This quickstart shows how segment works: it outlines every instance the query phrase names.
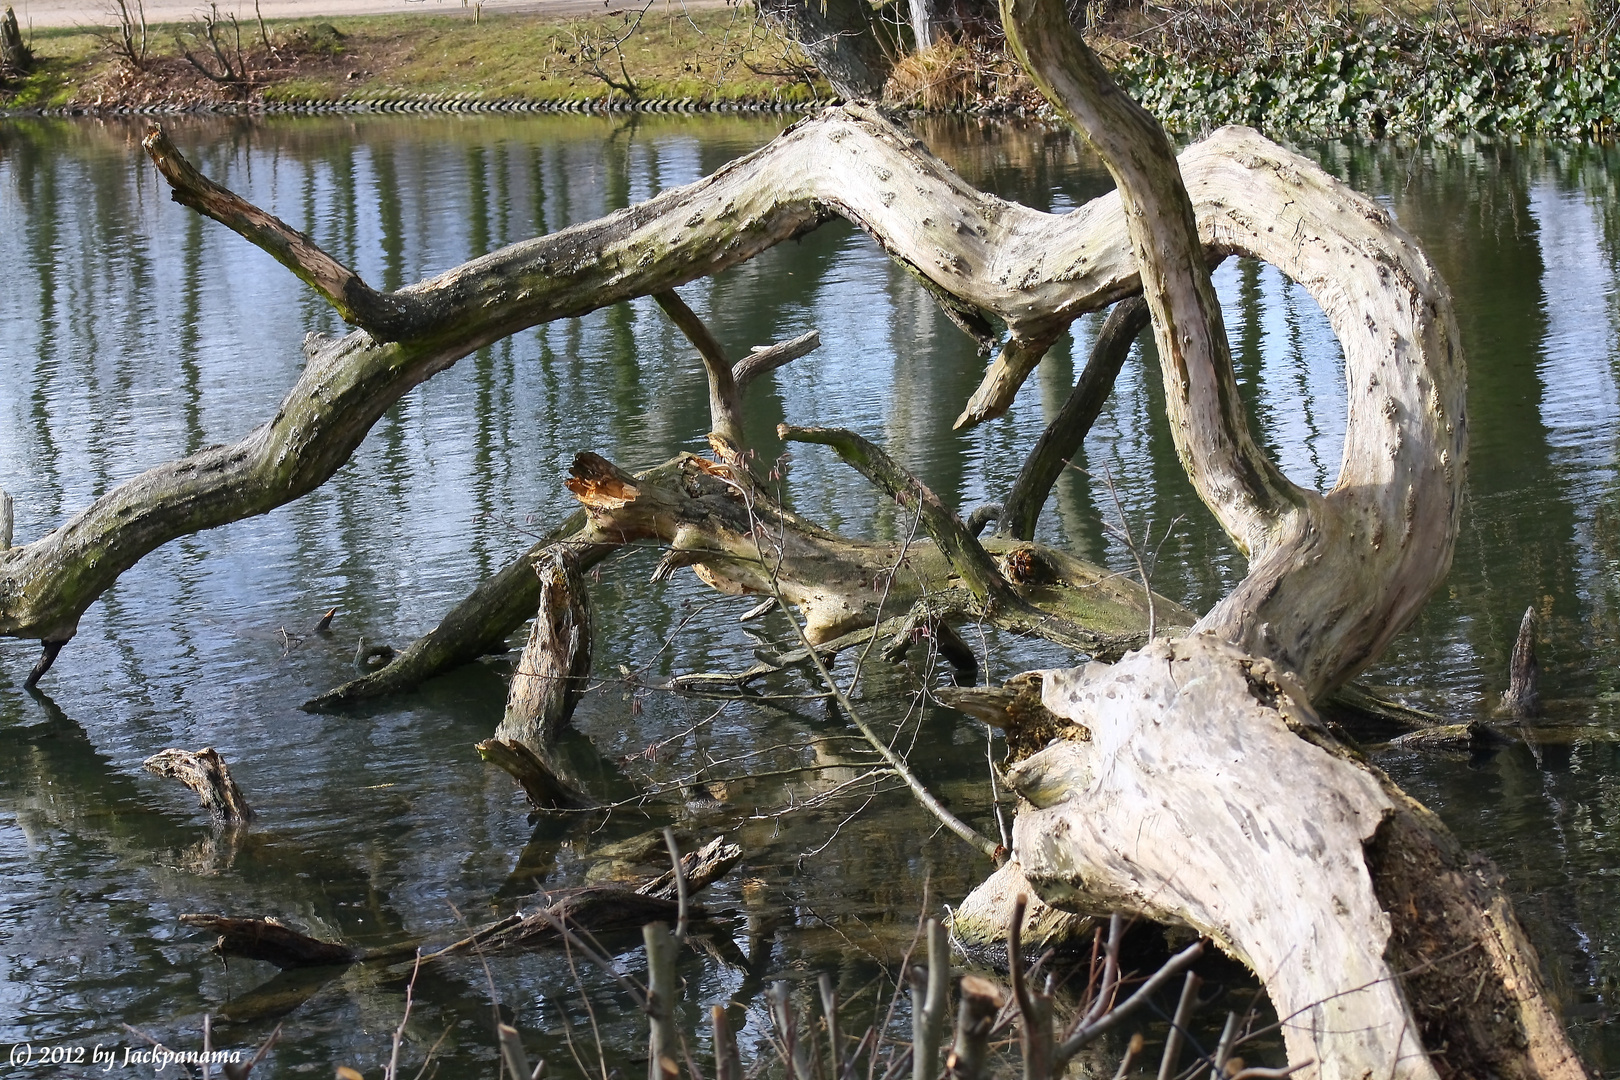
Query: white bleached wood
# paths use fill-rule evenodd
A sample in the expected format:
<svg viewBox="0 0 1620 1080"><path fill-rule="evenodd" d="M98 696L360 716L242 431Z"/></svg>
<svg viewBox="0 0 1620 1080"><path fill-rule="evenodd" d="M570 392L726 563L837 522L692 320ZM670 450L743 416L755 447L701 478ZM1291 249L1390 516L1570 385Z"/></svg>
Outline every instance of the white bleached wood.
<svg viewBox="0 0 1620 1080"><path fill-rule="evenodd" d="M1262 977L1284 1026L1290 1062L1314 1060L1321 1064L1303 1075L1342 1080L1370 1075L1423 1080L1434 1077L1384 953L1391 929L1360 853L1394 803L1372 775L1300 738L1284 722L1288 715L1315 720L1302 695L1269 709L1256 700L1241 665L1254 662L1236 648L1206 635L1156 644L1117 663L1044 673L1045 707L1090 729L1090 742L1060 742L1014 766L1009 780L1032 804L1019 814L1014 831L1015 858L1045 897L1138 912L1206 934ZM1267 671L1268 681L1288 691L1288 679Z"/></svg>

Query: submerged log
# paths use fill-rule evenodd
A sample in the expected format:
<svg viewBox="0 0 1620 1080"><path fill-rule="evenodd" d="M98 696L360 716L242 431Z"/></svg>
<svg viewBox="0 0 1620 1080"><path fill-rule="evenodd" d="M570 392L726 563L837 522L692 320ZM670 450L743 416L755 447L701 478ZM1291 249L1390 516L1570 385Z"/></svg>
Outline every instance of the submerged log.
<svg viewBox="0 0 1620 1080"><path fill-rule="evenodd" d="M535 560L534 570L539 582L539 609L512 680L504 715L494 737L502 742L519 742L538 755L547 757L561 727L569 722L591 672L592 626L588 594L576 559L566 547L552 547Z"/></svg>
<svg viewBox="0 0 1620 1080"><path fill-rule="evenodd" d="M221 955L266 961L284 970L298 968L352 964L363 957L363 952L339 944L322 941L295 930L274 918L237 918L205 914L183 914L179 923L219 935L212 949Z"/></svg>
<svg viewBox="0 0 1620 1080"><path fill-rule="evenodd" d="M151 756L142 763L146 769L160 776L177 779L197 794L201 805L217 824L234 825L250 823L255 816L224 760L211 746L194 752L171 747Z"/></svg>

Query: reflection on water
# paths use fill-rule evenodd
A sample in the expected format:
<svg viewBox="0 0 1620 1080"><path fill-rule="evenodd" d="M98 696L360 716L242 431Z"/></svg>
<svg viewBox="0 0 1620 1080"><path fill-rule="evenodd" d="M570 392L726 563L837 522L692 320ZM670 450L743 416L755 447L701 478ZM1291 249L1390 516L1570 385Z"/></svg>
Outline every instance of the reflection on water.
<svg viewBox="0 0 1620 1080"><path fill-rule="evenodd" d="M0 1042L121 1042L120 1021L182 1043L209 1011L244 1045L285 1021L275 1072L327 1071L335 1060L377 1069L403 1005L404 972L360 967L330 978L278 976L251 962L221 966L175 919L186 911L275 914L366 947L453 932L533 893L605 872L594 852L664 822L730 830L748 852L744 868L708 899L735 956L684 960L683 1024L781 974L834 969L845 994L872 988L909 942L922 895L957 898L988 869L885 784L864 780L864 759L817 701L720 708L608 680L579 710L581 768L616 759L640 782L725 781L726 810L707 820L667 806L578 822L528 821L510 783L471 752L500 717L503 665L477 666L352 716L310 716L297 703L352 675L357 642L405 642L569 509L558 479L577 450L642 467L702 441L708 412L700 362L653 303L639 301L528 331L467 358L398 403L329 485L275 513L171 544L147 559L91 610L39 697L16 689L33 648L0 641ZM1502 866L1581 1045L1601 1068L1620 1064L1620 1039L1602 1027L1620 972L1614 649L1620 635L1615 272L1620 233L1613 150L1466 141L1417 146L1322 143L1300 148L1388 207L1428 250L1453 289L1470 362L1472 477L1457 562L1447 586L1369 677L1452 719L1482 715L1501 686L1518 614L1531 604L1543 615L1545 689L1561 731L1542 746L1475 761L1389 756L1380 762ZM239 436L270 413L299 370L303 335L342 329L327 307L258 250L173 204L138 152L139 129L111 123L0 122L0 486L17 496L17 540L33 540L96 495L152 464ZM377 118L183 125L171 134L205 171L291 221L375 283L394 288L514 240L591 218L694 178L770 139L777 127L761 119ZM823 348L761 382L748 398L750 438L772 456L776 422L849 425L877 439L959 506L997 498L1072 383L1098 324L1084 319L1032 377L1009 416L963 435L949 428L984 362L919 289L857 232L837 222L683 294L732 352L818 328ZM1155 586L1202 609L1243 573L1179 473L1151 351L1135 358L1041 522L1042 537L1125 570L1103 481L1112 477L1131 528L1163 535ZM1305 292L1264 266L1232 260L1217 272L1238 374L1263 442L1298 483L1331 487L1343 448L1342 358ZM743 607L683 580L652 588L642 552L604 566L597 587L599 672L709 670L747 665L758 642L733 620ZM630 1059L640 1026L608 979L544 953L490 961L494 996L541 1056L569 1062L568 1035L588 1047L591 1005L616 1062ZM934 123L924 133L972 181L1039 208L1064 212L1107 188L1106 174L1061 134L1041 129ZM982 729L916 699L923 670L874 671L862 691L959 811L991 831ZM454 1073L492 1072L490 982L471 961L423 973L409 1036L415 1054L438 1040ZM235 839L212 834L185 795L139 769L157 748L214 744L229 758L260 815L259 827ZM898 535L909 523L828 453L795 447L789 495L809 516L854 534ZM991 676L1058 659L1053 650L990 640ZM737 1007L745 1048L764 1046L764 1016ZM341 609L330 637L308 633L320 611ZM856 797L803 808L841 781Z"/></svg>

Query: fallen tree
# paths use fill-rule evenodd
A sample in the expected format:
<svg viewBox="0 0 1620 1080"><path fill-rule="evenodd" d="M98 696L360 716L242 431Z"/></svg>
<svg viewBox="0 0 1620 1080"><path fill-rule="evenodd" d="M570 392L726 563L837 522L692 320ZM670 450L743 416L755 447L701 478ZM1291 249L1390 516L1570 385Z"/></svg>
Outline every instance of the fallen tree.
<svg viewBox="0 0 1620 1080"><path fill-rule="evenodd" d="M1055 107L1100 151L1120 190L1064 217L1042 214L974 190L883 115L858 107L829 110L709 177L598 221L504 248L413 287L380 293L291 227L199 175L158 131L145 144L179 200L263 247L329 300L358 330L339 340L311 337L305 371L274 417L238 442L152 469L106 495L49 535L0 552L0 633L44 642L40 678L90 605L126 569L166 540L277 507L328 479L398 396L475 349L530 325L653 294L704 353L718 461L687 455L642 478L582 454L570 485L586 512L564 535L592 550L648 539L669 547L661 572L691 565L719 589L759 592L800 606L812 651L900 616L899 642L920 626L942 637L953 619L985 620L1110 657L1136 641L1069 604L1080 571L1024 540L981 542L949 509L854 433L786 428L784 436L827 444L912 509L929 540L861 547L804 521L764 494L740 443L738 380L672 291L840 215L859 225L919 279L965 331L1000 351L957 423L964 427L1003 413L1037 361L1075 317L1141 292L1153 323L1177 449L1194 486L1250 565L1249 576L1180 642L1153 642L1113 667L1044 675L1041 696L1055 742L1015 763L1011 780L1025 802L1013 835L1020 872L1053 904L1128 910L1192 927L1256 969L1283 1017L1290 1059L1306 1076L1583 1076L1542 993L1536 962L1490 872L1466 860L1437 821L1331 738L1310 704L1347 682L1408 623L1449 567L1466 453L1463 363L1446 290L1425 258L1380 209L1254 132L1226 128L1176 158L1158 124L1114 88L1054 0L1016 0L1002 12L1011 43ZM1344 466L1327 495L1295 487L1257 446L1242 409L1208 265L1231 253L1270 261L1314 295L1344 345L1349 404ZM1043 440L1005 528L1020 537L1049 489L1052 456L1075 437L1072 425ZM461 644L436 642L436 656L468 658L520 604L486 597L503 614L467 620ZM1093 397L1128 333L1117 331L1088 388Z"/></svg>

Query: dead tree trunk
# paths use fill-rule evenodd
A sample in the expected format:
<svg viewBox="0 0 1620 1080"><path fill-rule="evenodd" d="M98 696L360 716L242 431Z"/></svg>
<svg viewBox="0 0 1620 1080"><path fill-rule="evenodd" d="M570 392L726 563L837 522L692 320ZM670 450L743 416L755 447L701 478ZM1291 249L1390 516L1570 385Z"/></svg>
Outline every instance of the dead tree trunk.
<svg viewBox="0 0 1620 1080"><path fill-rule="evenodd" d="M1297 1075L1325 1077L1583 1077L1544 995L1536 960L1489 871L1467 862L1441 824L1329 736L1308 701L1350 677L1407 623L1449 567L1466 451L1462 362L1448 296L1427 262L1372 204L1322 217L1329 180L1293 175L1298 201L1260 219L1272 223L1244 246L1274 263L1293 247L1286 271L1318 297L1344 345L1350 409L1343 470L1335 490L1321 497L1291 485L1253 440L1243 413L1190 194L1162 129L1113 85L1053 0L1003 0L1004 23L1014 49L1055 107L1099 152L1117 181L1152 318L1178 451L1197 491L1250 562L1250 575L1182 641L1156 643L1116 665L1045 673L1045 708L1086 730L1016 764L1010 782L1026 802L1014 828L1014 858L1049 902L1131 910L1205 933L1266 980ZM1255 205L1242 199L1224 205L1211 233L1218 245L1228 222L1254 222Z"/></svg>
<svg viewBox="0 0 1620 1080"><path fill-rule="evenodd" d="M1120 191L1059 218L976 192L894 124L860 107L828 111L710 177L597 221L505 248L414 287L379 293L297 231L200 176L158 132L146 145L179 199L265 248L360 328L342 340L311 339L308 365L274 417L238 442L155 468L117 488L44 538L0 552L0 633L45 640L49 656L73 635L82 612L126 569L166 540L272 509L327 480L398 396L479 347L537 323L680 287L842 215L868 232L988 348L1005 325L1001 350L958 422L971 425L1003 412L1047 347L1075 317L1141 291L1152 314L1176 445L1196 489L1251 565L1247 579L1198 623L1208 637L1152 645L1110 672L1053 675L1043 687L1048 710L1092 734L1089 742L1061 739L1019 765L1018 788L1029 804L1014 833L1023 873L1052 901L1125 906L1198 929L1257 966L1286 1018L1290 1057L1316 1076L1581 1076L1542 995L1535 962L1495 885L1464 861L1441 826L1376 773L1334 749L1307 705L1363 668L1414 615L1450 564L1466 448L1462 359L1446 290L1427 261L1382 210L1252 131L1225 128L1176 159L1156 123L1111 85L1055 0L1009 0L1002 13L1010 41L1058 110L1096 144ZM954 544L960 526L919 491L912 506L938 524L936 543L901 552L852 546L774 506L783 552L764 558L759 497L733 444L720 439L721 464L683 456L661 484L583 455L573 485L598 544L655 536L672 548L664 568L693 564L720 588L766 592L799 602L819 638L875 619L873 579L915 582L911 609L953 593L997 620L1028 620L1010 550ZM1248 429L1208 273L1209 260L1236 252L1265 258L1315 296L1343 345L1350 402L1343 471L1329 494L1299 490L1262 452ZM740 407L707 356L717 410ZM1067 632L1059 639L1099 653L1103 643Z"/></svg>
<svg viewBox="0 0 1620 1080"><path fill-rule="evenodd" d="M8 5L0 19L0 85L9 79L25 77L33 68L33 53L23 41L18 21L13 9Z"/></svg>

